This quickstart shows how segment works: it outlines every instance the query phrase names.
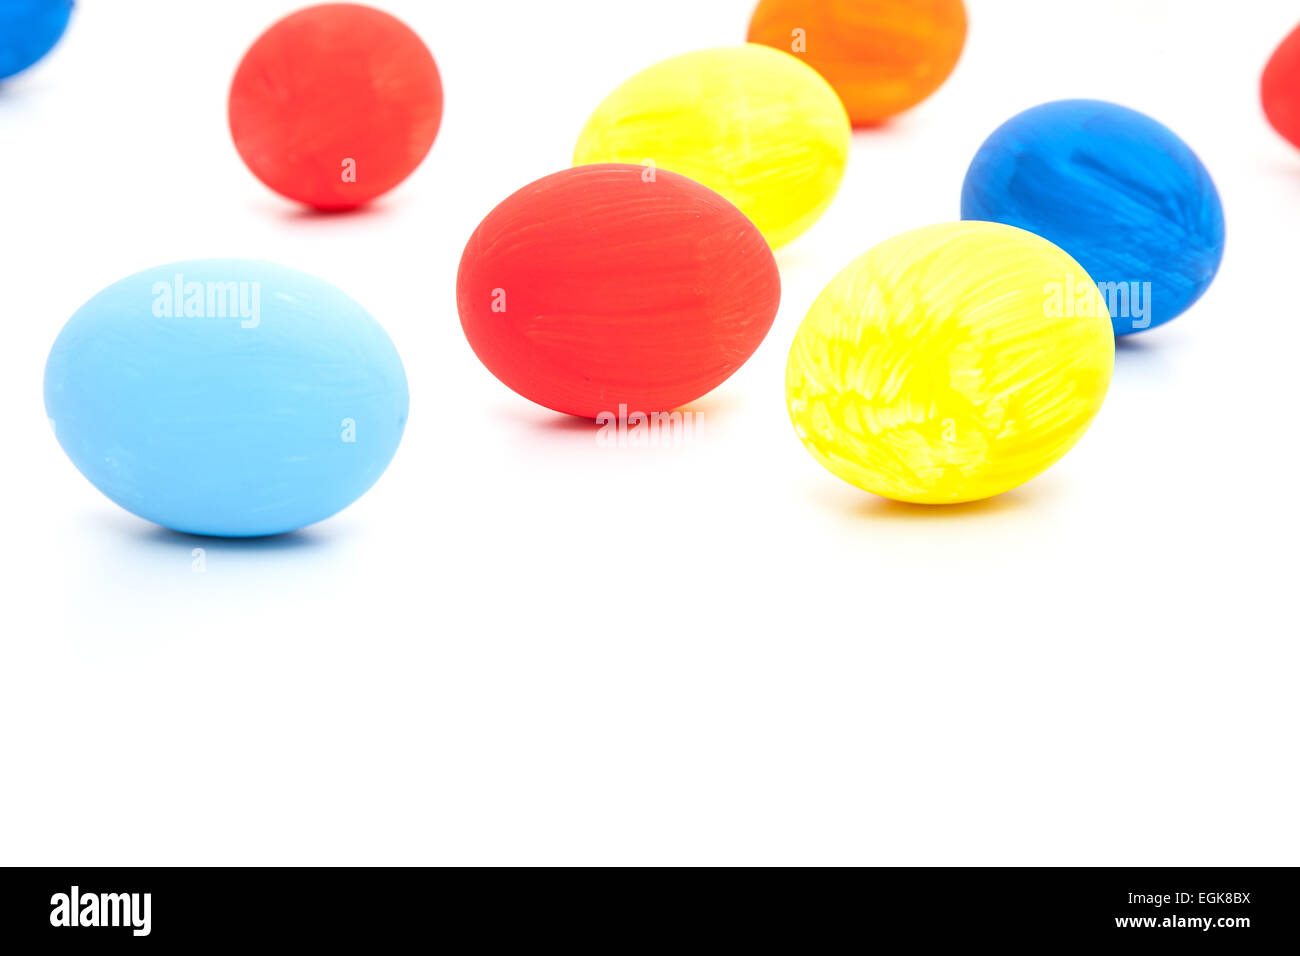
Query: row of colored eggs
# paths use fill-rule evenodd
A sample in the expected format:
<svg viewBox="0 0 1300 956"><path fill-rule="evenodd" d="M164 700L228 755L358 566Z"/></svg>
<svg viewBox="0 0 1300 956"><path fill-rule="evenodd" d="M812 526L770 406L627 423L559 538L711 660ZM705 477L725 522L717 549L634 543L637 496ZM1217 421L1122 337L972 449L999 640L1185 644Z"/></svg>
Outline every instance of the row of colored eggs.
<svg viewBox="0 0 1300 956"><path fill-rule="evenodd" d="M1120 334L1168 321L1208 285L1222 251L1222 214L1209 177L1189 149L1153 120L1109 104L1075 101L1032 109L999 129L979 151L962 192L963 218L999 220L932 227L889 240L850 265L817 300L795 339L786 379L791 417L807 448L834 473L880 494L911 501L969 501L1014 487L1051 464L1080 437L1105 395L1113 353L1106 299L1089 276L1114 289L1146 276L1145 306L1114 316ZM710 391L750 356L770 327L780 293L771 249L803 231L830 202L843 171L849 137L843 106L821 78L793 56L751 46L676 57L633 78L601 104L579 139L575 168L545 178L510 197L487 217L466 246L456 292L464 329L476 353L504 383L545 406L591 418L610 408L672 409ZM46 404L63 446L90 480L126 508L169 527L212 534L264 534L302 526L341 509L376 480L394 454L406 416L406 383L392 343L360 308L324 282L267 264L210 260L163 267L118 282L82 308L59 337L47 368ZM414 168L432 143L442 108L437 72L423 44L400 22L363 6L331 5L301 12L277 24L249 50L231 88L231 126L242 156L263 181L296 198L324 207L354 205L363 194L347 187L389 188ZM354 131L303 167L304 121L337 132L338 91L395 89L402 137L381 136L340 176L337 157L369 144ZM408 59L405 85L359 82ZM333 117L295 107L311 94L333 104ZM354 52L342 81L333 69L340 44Z"/></svg>
<svg viewBox="0 0 1300 956"><path fill-rule="evenodd" d="M870 127L919 103L941 85L955 67L965 42L967 21L963 0L845 0L833 4L810 0L759 0L748 28L748 41L792 52L823 76L839 95L854 126ZM0 0L0 81L17 74L37 63L56 45L66 29L76 0ZM1299 26L1283 40L1269 60L1261 79L1261 100L1266 116L1280 134L1300 148L1300 30ZM416 69L416 85L428 85L428 69ZM410 43L398 42L399 59L407 60ZM362 42L360 62L373 67L376 57L365 54ZM371 30L362 23L362 38Z"/></svg>

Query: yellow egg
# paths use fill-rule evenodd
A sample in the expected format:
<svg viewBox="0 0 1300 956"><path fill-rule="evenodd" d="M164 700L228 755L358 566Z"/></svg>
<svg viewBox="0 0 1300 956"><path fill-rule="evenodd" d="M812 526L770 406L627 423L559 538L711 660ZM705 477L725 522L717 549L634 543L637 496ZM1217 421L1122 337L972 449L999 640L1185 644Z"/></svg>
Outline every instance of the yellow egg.
<svg viewBox="0 0 1300 956"><path fill-rule="evenodd" d="M634 163L667 169L688 176L726 197L752 220L773 248L785 244L809 228L829 205L843 177L850 141L849 121L838 95L818 73L791 55L757 44L692 52L659 63L628 79L599 105L580 134L573 163Z"/></svg>
<svg viewBox="0 0 1300 956"><path fill-rule="evenodd" d="M822 465L853 485L898 501L952 504L989 497L1019 486L1057 462L1079 439L1101 407L1115 362L1113 332L1104 300L1088 274L1064 250L1029 232L996 223L960 222L925 227L888 239L851 263L820 293L796 334L786 370L788 410L799 438Z"/></svg>

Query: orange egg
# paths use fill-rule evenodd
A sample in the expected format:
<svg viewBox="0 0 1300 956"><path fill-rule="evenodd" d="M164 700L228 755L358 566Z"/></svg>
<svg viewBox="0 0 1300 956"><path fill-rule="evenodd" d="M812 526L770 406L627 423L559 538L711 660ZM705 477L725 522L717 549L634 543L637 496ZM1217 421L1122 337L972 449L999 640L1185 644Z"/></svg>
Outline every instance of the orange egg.
<svg viewBox="0 0 1300 956"><path fill-rule="evenodd" d="M967 23L963 0L760 0L749 25L748 40L793 53L821 73L841 97L854 126L872 126L921 102L944 82L958 61L965 39Z"/></svg>

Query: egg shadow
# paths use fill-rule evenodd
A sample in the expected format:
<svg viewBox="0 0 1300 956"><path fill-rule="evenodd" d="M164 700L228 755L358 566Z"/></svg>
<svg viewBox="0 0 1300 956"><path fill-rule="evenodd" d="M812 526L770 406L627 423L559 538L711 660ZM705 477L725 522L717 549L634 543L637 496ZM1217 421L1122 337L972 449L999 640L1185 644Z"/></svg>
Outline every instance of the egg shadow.
<svg viewBox="0 0 1300 956"><path fill-rule="evenodd" d="M34 95L53 88L39 74L27 75L28 67L11 76L0 80L0 104L8 103L21 104L31 99Z"/></svg>
<svg viewBox="0 0 1300 956"><path fill-rule="evenodd" d="M119 519L107 519L100 524L109 525L111 533L149 552L172 552L178 549L190 551L200 549L212 553L239 554L281 554L289 552L320 551L335 545L339 537L338 530L326 530L319 524L296 530L269 535L246 537L209 536L173 530L136 518L127 529L123 527L126 515Z"/></svg>
<svg viewBox="0 0 1300 956"><path fill-rule="evenodd" d="M499 406L496 412L496 416L517 426L523 426L533 435L580 436L591 437L611 425L613 421L599 420L546 409L540 406L522 408ZM697 421L710 421L727 417L738 404L732 396L718 396L713 393L676 408L671 411L695 416ZM633 408L628 410L629 415L643 410Z"/></svg>
<svg viewBox="0 0 1300 956"><path fill-rule="evenodd" d="M1165 337L1163 341L1159 339L1140 335L1128 335L1115 338L1115 375L1125 380L1164 379L1171 374L1173 367L1172 356L1180 344L1174 337Z"/></svg>
<svg viewBox="0 0 1300 956"><path fill-rule="evenodd" d="M1285 182L1300 190L1300 152L1294 156L1287 159L1271 158L1264 166L1265 174Z"/></svg>
<svg viewBox="0 0 1300 956"><path fill-rule="evenodd" d="M1145 340L1135 335L1115 337L1115 350L1116 362L1125 362L1136 361L1157 351L1157 345L1150 340Z"/></svg>
<svg viewBox="0 0 1300 956"><path fill-rule="evenodd" d="M1051 481L1038 478L1018 487L991 497L974 501L950 504L929 504L898 501L847 485L833 491L822 487L811 495L821 509L866 522L913 523L964 521L1023 511L1051 497Z"/></svg>
<svg viewBox="0 0 1300 956"><path fill-rule="evenodd" d="M224 553L279 553L309 550L320 550L329 546L334 535L322 533L311 528L302 529L269 535L248 537L203 536L156 526L147 532L136 536L147 544L171 547L202 548L209 551Z"/></svg>
<svg viewBox="0 0 1300 956"><path fill-rule="evenodd" d="M530 427L541 433L572 434L594 434L606 425L595 420L559 412L554 412L544 417L536 417L529 423Z"/></svg>
<svg viewBox="0 0 1300 956"><path fill-rule="evenodd" d="M806 250L796 243L792 245L784 246L774 252L774 256L783 279L787 273L792 275L797 272L802 272L812 268L821 262L819 258L814 252Z"/></svg>
<svg viewBox="0 0 1300 956"><path fill-rule="evenodd" d="M392 215L392 207L378 199L354 207L335 209L322 209L303 205L287 199L278 202L268 198L256 204L257 211L263 215L268 215L282 222L291 223L312 223L374 219Z"/></svg>
<svg viewBox="0 0 1300 956"><path fill-rule="evenodd" d="M900 126L900 121L895 115L874 121L860 121L852 125L851 130L853 138L859 140L865 140L897 130Z"/></svg>
<svg viewBox="0 0 1300 956"><path fill-rule="evenodd" d="M733 414L739 405L734 392L727 392L723 394L712 392L677 409L678 411L689 412L698 417L710 420L717 418L725 418Z"/></svg>

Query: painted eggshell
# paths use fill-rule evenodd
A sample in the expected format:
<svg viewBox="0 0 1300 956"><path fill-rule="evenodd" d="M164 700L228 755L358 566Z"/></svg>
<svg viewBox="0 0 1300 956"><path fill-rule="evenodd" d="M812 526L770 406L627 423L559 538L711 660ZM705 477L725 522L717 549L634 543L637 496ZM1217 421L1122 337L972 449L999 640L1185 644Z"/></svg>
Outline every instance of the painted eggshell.
<svg viewBox="0 0 1300 956"><path fill-rule="evenodd" d="M1300 25L1286 37L1270 58L1261 79L1261 102L1267 118L1276 131L1294 145L1300 148Z"/></svg>
<svg viewBox="0 0 1300 956"><path fill-rule="evenodd" d="M983 499L1016 487L1053 465L1080 439L1101 406L1113 371L1114 345L1109 319L1098 291L1080 265L1048 241L1021 230L993 223L961 222L921 228L887 240L852 262L819 295L799 328L789 356L786 382L788 409L797 434L814 457L831 472L855 486L892 499L921 503L952 503Z"/></svg>
<svg viewBox="0 0 1300 956"><path fill-rule="evenodd" d="M45 404L58 440L77 468L104 494L130 512L171 529L198 534L243 537L287 532L331 516L361 496L382 474L397 449L407 417L408 391L401 361L385 331L356 302L330 284L306 274L267 262L213 259L182 262L152 268L120 280L94 296L71 317L54 343L45 370Z"/></svg>
<svg viewBox="0 0 1300 956"><path fill-rule="evenodd" d="M600 103L581 133L575 150L574 163L647 163L688 176L726 197L751 219L775 249L807 230L828 207L844 176L851 131L842 103L824 79L794 56L755 44L691 52L656 64L629 79Z"/></svg>
<svg viewBox="0 0 1300 956"><path fill-rule="evenodd" d="M792 53L823 75L841 97L854 126L872 126L923 101L947 79L958 62L966 38L967 20L963 0L759 0L749 27L748 40Z"/></svg>
<svg viewBox="0 0 1300 956"><path fill-rule="evenodd" d="M239 65L229 93L228 118L236 149L251 171L267 186L286 197L320 209L344 209L358 206L390 190L417 168L433 144L442 117L443 95L439 73L429 49L409 27L387 13L358 4L323 4L303 9L275 23L255 41Z"/></svg>
<svg viewBox="0 0 1300 956"><path fill-rule="evenodd" d="M26 70L47 55L63 36L73 10L73 0L0 0L0 81Z"/></svg>
<svg viewBox="0 0 1300 956"><path fill-rule="evenodd" d="M542 406L586 418L625 412L665 413L709 392L736 371L760 344L775 318L780 292L779 274L771 251L754 225L723 197L693 181L663 169L616 164L573 167L538 180L508 197L487 215L468 241L459 268L457 299L463 329L476 355L505 385Z"/></svg>
<svg viewBox="0 0 1300 956"><path fill-rule="evenodd" d="M1029 230L1060 246L1081 264L1106 295L1118 336L1159 326L1181 314L1205 292L1216 274L1224 252L1225 228L1220 197L1203 163L1177 135L1150 117L1124 107L1094 100L1066 100L1036 106L1003 123L980 147L967 172L961 195L961 218L1000 222Z"/></svg>

